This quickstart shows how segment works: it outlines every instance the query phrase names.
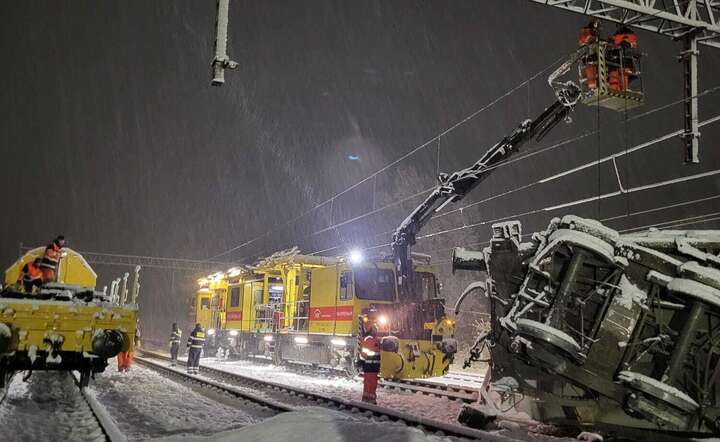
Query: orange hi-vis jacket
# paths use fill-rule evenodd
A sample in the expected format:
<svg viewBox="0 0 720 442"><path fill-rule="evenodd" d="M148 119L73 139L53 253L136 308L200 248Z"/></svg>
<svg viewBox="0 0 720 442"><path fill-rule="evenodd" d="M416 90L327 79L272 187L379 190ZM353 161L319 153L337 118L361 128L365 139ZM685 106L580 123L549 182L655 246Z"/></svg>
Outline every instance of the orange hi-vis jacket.
<svg viewBox="0 0 720 442"><path fill-rule="evenodd" d="M23 266L21 276L21 280L24 282L32 282L38 280L42 278L42 273L41 269L32 262L29 262Z"/></svg>
<svg viewBox="0 0 720 442"><path fill-rule="evenodd" d="M624 32L618 32L612 36L613 43L618 46L625 44L626 45L632 48L637 48L637 35L632 31L629 30Z"/></svg>
<svg viewBox="0 0 720 442"><path fill-rule="evenodd" d="M376 373L380 371L381 357L379 340L374 335L368 335L363 339L360 354L360 358L363 363L363 372L370 373Z"/></svg>

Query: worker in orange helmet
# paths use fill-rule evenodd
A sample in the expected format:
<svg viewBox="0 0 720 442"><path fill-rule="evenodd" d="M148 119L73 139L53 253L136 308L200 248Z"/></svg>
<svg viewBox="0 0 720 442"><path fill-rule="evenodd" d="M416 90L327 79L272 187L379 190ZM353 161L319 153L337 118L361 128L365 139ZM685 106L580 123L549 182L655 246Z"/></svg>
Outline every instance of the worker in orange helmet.
<svg viewBox="0 0 720 442"><path fill-rule="evenodd" d="M597 89L598 77L597 58L597 54L589 54L582 59L585 65L583 72L584 79L588 89L593 90ZM596 19L592 19L586 26L581 29L578 42L580 47L597 43L599 39L600 25L600 21Z"/></svg>
<svg viewBox="0 0 720 442"><path fill-rule="evenodd" d="M41 258L35 258L34 260L25 264L22 268L21 273L18 279L18 283L22 285L26 293L32 293L34 288L42 285L43 273L40 266L41 262Z"/></svg>
<svg viewBox="0 0 720 442"><path fill-rule="evenodd" d="M360 359L362 363L363 379L363 390L362 401L375 404L377 398L376 393L378 382L378 374L380 370L381 360L380 342L377 336L378 332L376 325L372 325L366 332L366 335L361 342Z"/></svg>
<svg viewBox="0 0 720 442"><path fill-rule="evenodd" d="M43 283L54 282L56 279L56 274L61 256L62 256L62 249L65 245L65 239L63 235L58 235L46 248L41 263L38 265L41 267L43 275Z"/></svg>
<svg viewBox="0 0 720 442"><path fill-rule="evenodd" d="M618 54L613 61L622 65L613 67L609 72L608 84L610 89L616 91L627 91L633 71L632 67L633 63L632 50L637 48L637 36L635 32L628 27L623 25L617 29L615 33L611 36L612 43L617 46Z"/></svg>
<svg viewBox="0 0 720 442"><path fill-rule="evenodd" d="M579 46L583 46L597 42L599 37L600 21L596 19L592 19L586 26L581 29L579 37Z"/></svg>

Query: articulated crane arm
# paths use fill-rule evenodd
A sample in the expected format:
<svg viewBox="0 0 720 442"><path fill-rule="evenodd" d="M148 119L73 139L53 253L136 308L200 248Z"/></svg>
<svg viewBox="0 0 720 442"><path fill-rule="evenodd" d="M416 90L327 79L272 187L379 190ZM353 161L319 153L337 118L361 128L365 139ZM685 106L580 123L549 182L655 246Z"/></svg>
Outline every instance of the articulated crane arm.
<svg viewBox="0 0 720 442"><path fill-rule="evenodd" d="M459 201L480 184L500 162L509 158L521 149L523 145L533 137L539 141L562 120L566 119L580 98L581 92L579 87L571 81L563 83L554 80L560 75L568 71L567 62L550 76L549 82L555 90L557 100L533 120L528 119L522 122L513 133L503 139L491 148L473 165L465 169L457 171L449 175L441 174L438 178L439 184L426 199L409 214L393 234L392 247L401 293L407 294L413 278L413 269L410 249L416 242L416 237L418 233L434 214L440 211L448 204ZM573 55L572 62L577 59Z"/></svg>

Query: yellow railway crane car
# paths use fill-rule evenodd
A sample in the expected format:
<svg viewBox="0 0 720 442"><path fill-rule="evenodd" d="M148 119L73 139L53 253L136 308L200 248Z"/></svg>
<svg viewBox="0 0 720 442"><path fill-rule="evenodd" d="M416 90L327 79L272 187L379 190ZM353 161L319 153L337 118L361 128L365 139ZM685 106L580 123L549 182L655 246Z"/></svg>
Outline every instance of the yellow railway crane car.
<svg viewBox="0 0 720 442"><path fill-rule="evenodd" d="M382 341L381 376L388 379L415 378L438 376L447 372L457 347L454 337L454 322L445 317L444 300L438 297L438 285L429 263L416 261L416 270L421 277L411 295L401 298L397 289L395 269L391 260L381 259L353 262L344 258L278 254L268 258L249 269L231 269L225 274L215 274L201 280L195 303L197 321L206 327L211 338L207 350L244 356L268 356L278 363L289 361L339 368L353 374L358 345L358 332L373 323L378 327Z"/></svg>
<svg viewBox="0 0 720 442"><path fill-rule="evenodd" d="M0 292L0 383L2 388L16 371L26 370L28 376L35 370L78 370L81 375L81 386L86 386L95 373L104 371L108 360L120 352L133 350L137 316L136 300L138 284L133 287L132 303L128 303L126 293L121 298L113 292L109 294L95 290L97 275L80 254L68 248L63 249L55 282L45 284L28 293L17 282L24 265L43 255L44 246L29 251L5 271L4 287Z"/></svg>

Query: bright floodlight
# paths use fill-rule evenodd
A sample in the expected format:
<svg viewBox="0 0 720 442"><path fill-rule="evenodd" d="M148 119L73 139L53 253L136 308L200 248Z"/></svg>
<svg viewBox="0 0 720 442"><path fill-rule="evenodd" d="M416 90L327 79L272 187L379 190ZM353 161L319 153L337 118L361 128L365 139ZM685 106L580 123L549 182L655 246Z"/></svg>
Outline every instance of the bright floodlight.
<svg viewBox="0 0 720 442"><path fill-rule="evenodd" d="M361 263L364 259L364 256L361 250L357 249L352 249L354 250L351 250L348 256L349 261L353 264L357 264Z"/></svg>
<svg viewBox="0 0 720 442"><path fill-rule="evenodd" d="M380 317L379 315L378 321L379 325L383 326L387 325L388 321L388 320L387 316L383 315L381 315Z"/></svg>

